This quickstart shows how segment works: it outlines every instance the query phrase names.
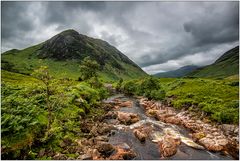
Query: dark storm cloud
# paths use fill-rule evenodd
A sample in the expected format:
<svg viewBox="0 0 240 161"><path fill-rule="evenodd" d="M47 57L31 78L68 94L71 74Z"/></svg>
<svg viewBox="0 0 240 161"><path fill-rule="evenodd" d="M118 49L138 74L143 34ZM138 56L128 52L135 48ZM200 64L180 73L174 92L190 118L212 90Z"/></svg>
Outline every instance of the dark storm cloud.
<svg viewBox="0 0 240 161"><path fill-rule="evenodd" d="M12 48L23 48L46 40L58 33L66 29L72 28L83 34L105 40L115 46L145 70L150 73L169 70L189 64L204 65L208 64L212 62L225 51L238 44L239 28L239 11L238 2L77 2L2 2L2 52Z"/></svg>
<svg viewBox="0 0 240 161"><path fill-rule="evenodd" d="M238 12L239 14L239 6L237 5L232 4L227 6L225 11L221 12L220 13L217 9L211 8L208 9L212 11L205 11L208 13L207 16L203 15L198 19L193 19L189 22L187 22L183 24L185 31L191 33L191 34L196 42L196 45L202 46L206 44L215 43L219 43L232 42L238 40L239 35L238 31L239 17ZM204 20L205 21L200 21L200 20Z"/></svg>
<svg viewBox="0 0 240 161"><path fill-rule="evenodd" d="M30 19L25 19L26 13L22 12L28 7L26 7L27 3L25 2L2 2L2 38L5 39L10 38L8 37L13 37L22 32L26 32L33 29L34 27Z"/></svg>

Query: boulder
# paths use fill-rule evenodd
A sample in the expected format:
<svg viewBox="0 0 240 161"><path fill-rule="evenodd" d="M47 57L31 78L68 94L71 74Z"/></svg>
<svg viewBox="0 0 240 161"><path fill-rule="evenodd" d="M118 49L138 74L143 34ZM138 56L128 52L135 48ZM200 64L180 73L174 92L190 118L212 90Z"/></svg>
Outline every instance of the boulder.
<svg viewBox="0 0 240 161"><path fill-rule="evenodd" d="M116 153L115 153L108 158L106 159L109 160L131 160L135 158L136 157L136 153L130 149L126 149L128 150L121 148L123 147L117 146L114 148L116 149Z"/></svg>
<svg viewBox="0 0 240 161"><path fill-rule="evenodd" d="M112 128L113 130L113 126L105 124L103 124L100 128L99 126L98 133L102 135L103 135L108 133L111 132Z"/></svg>
<svg viewBox="0 0 240 161"><path fill-rule="evenodd" d="M123 144L119 144L118 147L125 150L130 150L130 146L126 143L121 143Z"/></svg>
<svg viewBox="0 0 240 161"><path fill-rule="evenodd" d="M176 124L176 125L180 124L180 119L178 117L172 116L170 117L165 118L165 122L167 123Z"/></svg>
<svg viewBox="0 0 240 161"><path fill-rule="evenodd" d="M198 141L198 140L203 138L207 135L203 132L196 132L198 133L194 133L193 132L192 137L194 141Z"/></svg>
<svg viewBox="0 0 240 161"><path fill-rule="evenodd" d="M111 144L103 142L104 143L99 144L97 148L97 149L101 154L105 156L109 156L113 153L115 149L114 148Z"/></svg>
<svg viewBox="0 0 240 161"><path fill-rule="evenodd" d="M160 150L161 155L164 157L169 157L173 155L177 152L178 145L180 144L180 139L177 139L167 135L165 135L163 139L160 141L158 143Z"/></svg>
<svg viewBox="0 0 240 161"><path fill-rule="evenodd" d="M126 107L131 108L133 106L133 102L131 101L125 101L127 102L122 102L119 104L117 105L121 107Z"/></svg>
<svg viewBox="0 0 240 161"><path fill-rule="evenodd" d="M122 123L127 125L135 123L139 121L140 120L138 115L133 113L119 112L118 113L118 120Z"/></svg>
<svg viewBox="0 0 240 161"><path fill-rule="evenodd" d="M91 155L87 154L82 154L84 155L81 155L76 159L81 160L93 160L93 157Z"/></svg>
<svg viewBox="0 0 240 161"><path fill-rule="evenodd" d="M224 146L219 144L218 145L218 141L217 143L216 140L208 138L209 137L205 137L199 140L200 145L201 144L207 149L210 151L219 151L223 150Z"/></svg>
<svg viewBox="0 0 240 161"><path fill-rule="evenodd" d="M146 134L137 129L136 128L133 132L136 137L142 142L144 142L146 140L147 136Z"/></svg>
<svg viewBox="0 0 240 161"><path fill-rule="evenodd" d="M157 110L150 109L146 111L146 115L152 117L156 117L157 111L159 110Z"/></svg>
<svg viewBox="0 0 240 161"><path fill-rule="evenodd" d="M110 111L106 114L105 115L105 119L116 119L117 117L117 112Z"/></svg>

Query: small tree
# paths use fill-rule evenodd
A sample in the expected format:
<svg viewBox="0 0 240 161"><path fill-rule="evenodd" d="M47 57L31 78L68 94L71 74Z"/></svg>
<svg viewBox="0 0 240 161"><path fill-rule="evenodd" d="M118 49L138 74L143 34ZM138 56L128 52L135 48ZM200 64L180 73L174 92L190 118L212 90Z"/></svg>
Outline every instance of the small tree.
<svg viewBox="0 0 240 161"><path fill-rule="evenodd" d="M51 87L52 78L49 73L48 67L46 66L42 66L38 69L34 70L33 74L32 72L32 76L33 76L38 79L42 81L45 87L45 91L46 97L45 96L46 101L46 105L48 112L48 124L47 129L49 130L53 120L52 111L53 105L50 101L51 92L50 85Z"/></svg>
<svg viewBox="0 0 240 161"><path fill-rule="evenodd" d="M97 71L98 71L100 67L98 63L96 61L92 60L91 59L89 56L87 57L85 57L80 66L81 75L81 79L83 80L87 80L93 77L97 77Z"/></svg>

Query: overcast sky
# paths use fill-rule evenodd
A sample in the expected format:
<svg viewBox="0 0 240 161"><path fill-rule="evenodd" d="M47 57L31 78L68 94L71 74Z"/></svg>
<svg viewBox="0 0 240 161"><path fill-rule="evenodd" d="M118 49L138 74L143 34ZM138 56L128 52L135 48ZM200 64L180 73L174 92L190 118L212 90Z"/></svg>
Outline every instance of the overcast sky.
<svg viewBox="0 0 240 161"><path fill-rule="evenodd" d="M239 43L239 6L238 2L2 2L2 26L1 30L2 40L2 52L13 48L22 49L44 41L50 38L61 31L72 28L82 34L97 38L103 39L116 47L141 67L149 74L166 71L173 70L183 66L192 64L201 66L209 64L215 61L219 56Z"/></svg>

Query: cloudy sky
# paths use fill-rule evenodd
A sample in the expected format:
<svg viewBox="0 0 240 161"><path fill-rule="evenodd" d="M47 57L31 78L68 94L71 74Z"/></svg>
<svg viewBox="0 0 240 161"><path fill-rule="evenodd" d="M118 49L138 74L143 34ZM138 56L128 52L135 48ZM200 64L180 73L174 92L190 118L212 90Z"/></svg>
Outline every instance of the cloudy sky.
<svg viewBox="0 0 240 161"><path fill-rule="evenodd" d="M22 49L35 44L45 41L61 31L72 28L81 33L93 37L103 39L113 45L135 62L147 72L152 74L176 69L183 66L192 64L201 66L209 64L215 61L219 56L239 43L239 6L238 2L2 2L2 26L1 30L2 46L2 52L14 48Z"/></svg>

